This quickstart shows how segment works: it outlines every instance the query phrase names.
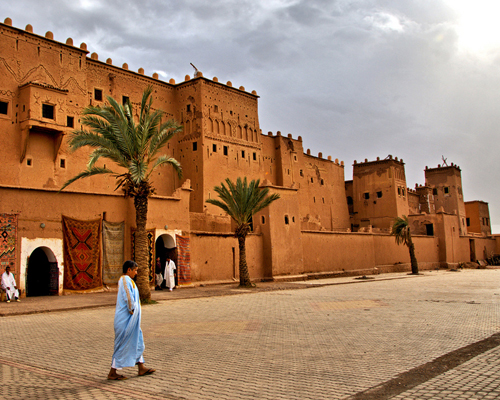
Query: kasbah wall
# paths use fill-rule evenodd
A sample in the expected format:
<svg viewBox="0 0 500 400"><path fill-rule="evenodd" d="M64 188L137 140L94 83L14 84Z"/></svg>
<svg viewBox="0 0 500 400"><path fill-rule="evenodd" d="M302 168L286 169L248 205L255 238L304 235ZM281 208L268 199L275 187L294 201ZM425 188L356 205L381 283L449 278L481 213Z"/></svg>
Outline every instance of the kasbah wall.
<svg viewBox="0 0 500 400"><path fill-rule="evenodd" d="M228 178L261 179L261 185L282 198L253 217L253 231L247 239L247 256L251 279L303 279L341 274L358 274L409 270L409 256L406 247L396 245L389 231L394 217L409 215L420 268L450 267L462 262L482 260L499 251L491 232L487 202L463 203L460 168L454 164L425 169L425 184L407 189L403 161L391 156L374 161L354 162L353 181L344 181L344 163L304 149L302 137L282 136L280 132L263 135L259 125L257 92L203 77L201 71L179 83L160 81L157 73L146 77L142 68L137 72L113 65L112 60L101 61L96 53L89 54L85 42L76 47L70 37L64 44L55 40L51 31L42 36L34 33L31 25L19 30L8 17L0 27L0 135L1 139L0 214L18 214L18 233L14 273L25 296L28 276L37 266L28 263L35 249L42 249L49 261L57 263L59 271L59 294L63 294L62 215L81 220L100 219L113 222L125 221L126 232L124 246L125 258L131 258L130 232L136 222L133 202L114 190L116 181L111 177L95 177L79 180L59 194L62 184L86 168L88 152L82 149L72 154L68 147L68 134L80 126L81 111L87 105L104 105L108 95L122 102L127 98L137 107L146 86L153 86L154 106L183 125L183 132L166 146L165 152L180 161L185 173L181 181L170 169L162 169L152 179L157 192L150 200L147 229L155 229L155 239L161 238L173 248L176 233L190 238L191 276L194 284L205 282L230 282L238 280L238 248L229 217L205 201L216 196L213 188Z"/></svg>

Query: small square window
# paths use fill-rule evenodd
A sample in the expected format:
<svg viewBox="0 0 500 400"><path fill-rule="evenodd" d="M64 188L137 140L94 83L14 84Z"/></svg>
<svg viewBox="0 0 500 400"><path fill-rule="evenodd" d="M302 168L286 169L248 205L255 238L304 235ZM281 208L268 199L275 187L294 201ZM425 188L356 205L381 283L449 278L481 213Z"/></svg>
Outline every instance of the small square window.
<svg viewBox="0 0 500 400"><path fill-rule="evenodd" d="M299 173L302 178L304 175L303 170L300 170Z"/></svg>
<svg viewBox="0 0 500 400"><path fill-rule="evenodd" d="M128 103L129 101L129 97L127 96L122 96L122 104L124 105Z"/></svg>
<svg viewBox="0 0 500 400"><path fill-rule="evenodd" d="M188 104L187 107L187 112L190 112L191 110L191 105Z"/></svg>
<svg viewBox="0 0 500 400"><path fill-rule="evenodd" d="M375 194L377 194L377 198L381 198L382 196L382 191L379 191Z"/></svg>
<svg viewBox="0 0 500 400"><path fill-rule="evenodd" d="M324 185L324 181L325 180L321 179L320 184L323 185Z"/></svg>
<svg viewBox="0 0 500 400"><path fill-rule="evenodd" d="M42 117L48 119L54 119L54 106L49 104L42 104Z"/></svg>
<svg viewBox="0 0 500 400"><path fill-rule="evenodd" d="M365 193L364 194L364 199L368 200L370 198L370 194L367 192Z"/></svg>
<svg viewBox="0 0 500 400"><path fill-rule="evenodd" d="M224 146L223 149L223 153L226 157L228 154L228 146Z"/></svg>
<svg viewBox="0 0 500 400"><path fill-rule="evenodd" d="M7 115L8 113L8 102L0 101L0 114Z"/></svg>
<svg viewBox="0 0 500 400"><path fill-rule="evenodd" d="M444 192L445 194L449 194L449 187L444 187Z"/></svg>
<svg viewBox="0 0 500 400"><path fill-rule="evenodd" d="M197 142L193 142L192 147L193 145L193 151L196 151L197 149Z"/></svg>
<svg viewBox="0 0 500 400"><path fill-rule="evenodd" d="M100 89L94 89L94 99L97 101L102 101L103 99L103 91Z"/></svg>
<svg viewBox="0 0 500 400"><path fill-rule="evenodd" d="M70 116L67 116L67 127L73 128L74 126L74 117Z"/></svg>
<svg viewBox="0 0 500 400"><path fill-rule="evenodd" d="M216 105L214 105L214 112L217 113L218 111L218 106Z"/></svg>
<svg viewBox="0 0 500 400"><path fill-rule="evenodd" d="M241 155L244 160L245 157L245 151L241 151Z"/></svg>
<svg viewBox="0 0 500 400"><path fill-rule="evenodd" d="M65 159L60 159L60 166L61 168L65 168L66 166Z"/></svg>
<svg viewBox="0 0 500 400"><path fill-rule="evenodd" d="M215 144L213 144L212 149L213 152L217 152L217 145Z"/></svg>
<svg viewBox="0 0 500 400"><path fill-rule="evenodd" d="M313 177L310 178L312 184L314 181Z"/></svg>
<svg viewBox="0 0 500 400"><path fill-rule="evenodd" d="M26 162L27 166L32 166L32 160L31 158L27 158Z"/></svg>
<svg viewBox="0 0 500 400"><path fill-rule="evenodd" d="M257 156L255 152L253 154L253 160L256 161L257 160Z"/></svg>
<svg viewBox="0 0 500 400"><path fill-rule="evenodd" d="M438 193L437 188L433 188L433 195L437 195Z"/></svg>

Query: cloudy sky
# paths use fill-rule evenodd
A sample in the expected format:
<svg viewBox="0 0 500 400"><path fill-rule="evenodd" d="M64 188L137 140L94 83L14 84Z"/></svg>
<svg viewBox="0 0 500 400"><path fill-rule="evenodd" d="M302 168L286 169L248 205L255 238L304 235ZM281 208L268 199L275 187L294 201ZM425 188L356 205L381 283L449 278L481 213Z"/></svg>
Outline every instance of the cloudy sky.
<svg viewBox="0 0 500 400"><path fill-rule="evenodd" d="M345 161L345 179L352 179L353 160L384 158L389 154L405 159L408 187L424 183L424 168L442 164L442 156L461 167L465 201L482 200L489 203L494 233L500 233L500 144L498 131L500 127L500 28L496 18L500 11L500 4L491 0L214 0L141 0L18 0L3 3L1 20L10 16L14 26L24 28L29 22L37 35L52 31L56 40L63 42L70 36L77 45L86 41L89 52L97 52L101 61L112 57L114 66L128 63L131 70L145 69L146 76L158 72L163 80L183 81L185 74L193 75L192 62L208 79L217 76L221 82L232 81L235 87L243 86L249 91L256 90L259 95L260 126L264 133L277 131L303 137L304 148Z"/></svg>

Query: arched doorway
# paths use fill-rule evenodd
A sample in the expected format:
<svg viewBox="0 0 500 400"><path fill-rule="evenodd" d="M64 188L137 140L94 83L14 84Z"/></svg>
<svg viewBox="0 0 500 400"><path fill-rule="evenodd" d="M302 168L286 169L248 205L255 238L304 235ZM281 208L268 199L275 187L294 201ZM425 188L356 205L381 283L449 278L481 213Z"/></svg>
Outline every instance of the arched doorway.
<svg viewBox="0 0 500 400"><path fill-rule="evenodd" d="M165 265L167 256L177 264L176 246L174 238L168 234L163 234L156 239L155 248L156 258L160 256L160 260L163 270ZM177 283L177 274L176 276L176 285Z"/></svg>
<svg viewBox="0 0 500 400"><path fill-rule="evenodd" d="M59 273L58 264L53 252L47 247L38 247L30 254L27 268L26 293L27 297L36 296L58 295L59 279Z"/></svg>

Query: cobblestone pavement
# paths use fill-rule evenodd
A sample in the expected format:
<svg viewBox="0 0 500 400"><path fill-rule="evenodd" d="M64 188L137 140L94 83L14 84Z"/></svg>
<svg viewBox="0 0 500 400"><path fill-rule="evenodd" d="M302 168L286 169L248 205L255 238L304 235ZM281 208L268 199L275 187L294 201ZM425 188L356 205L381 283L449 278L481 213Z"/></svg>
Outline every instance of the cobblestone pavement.
<svg viewBox="0 0 500 400"><path fill-rule="evenodd" d="M146 345L146 365L158 369L154 375L138 378L134 369L124 369L127 381L106 381L113 345L113 307L107 307L0 317L0 330L5 351L0 354L0 397L22 399L184 399L191 400L214 399L387 399L500 399L500 348L495 345L443 373L390 395L370 396L368 391L388 384L432 361L492 337L499 332L500 270L465 270L461 272L435 271L399 279L365 281L361 284L330 285L331 279L302 284L305 290L265 290L228 296L180 298L176 302L158 298L161 303L144 307L142 324ZM22 304L0 304L1 309Z"/></svg>

